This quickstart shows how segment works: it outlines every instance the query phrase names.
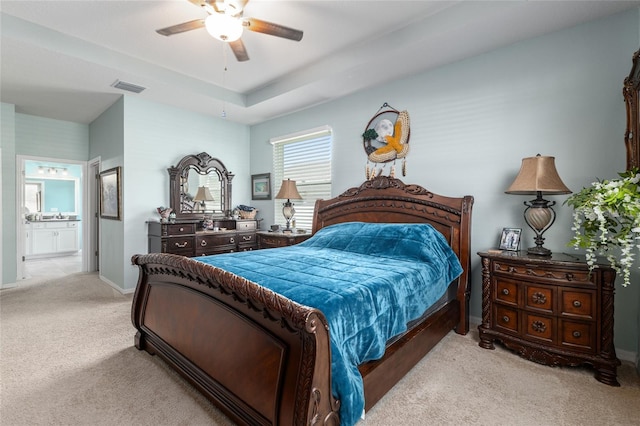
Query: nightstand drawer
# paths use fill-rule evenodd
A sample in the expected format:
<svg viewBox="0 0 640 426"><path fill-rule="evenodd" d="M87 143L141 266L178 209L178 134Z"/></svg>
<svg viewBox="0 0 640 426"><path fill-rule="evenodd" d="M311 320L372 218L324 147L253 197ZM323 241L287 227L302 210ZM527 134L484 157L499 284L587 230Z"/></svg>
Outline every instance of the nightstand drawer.
<svg viewBox="0 0 640 426"><path fill-rule="evenodd" d="M560 289L561 296L560 297L561 302L560 313L563 316L581 317L587 319L593 319L596 315L595 309L596 305L596 295L595 291L588 291L566 290Z"/></svg>
<svg viewBox="0 0 640 426"><path fill-rule="evenodd" d="M528 263L518 263L500 259L501 260L492 262L494 273L503 276L508 276L513 279L527 281L536 280L544 283L565 285L569 283L576 286L585 285L596 288L592 278L587 268L573 269Z"/></svg>
<svg viewBox="0 0 640 426"><path fill-rule="evenodd" d="M494 324L497 329L501 329L505 331L516 333L518 332L518 311L507 307L496 304L494 307Z"/></svg>
<svg viewBox="0 0 640 426"><path fill-rule="evenodd" d="M554 336L556 328L555 325L556 320L555 318L531 314L527 312L523 312L524 333L524 337L529 340L534 340L543 341L547 343L554 343Z"/></svg>
<svg viewBox="0 0 640 426"><path fill-rule="evenodd" d="M571 349L577 349L589 352L595 351L595 339L596 335L595 324L591 322L580 322L576 321L560 320L559 325L560 338L560 343L563 347L567 347Z"/></svg>
<svg viewBox="0 0 640 426"><path fill-rule="evenodd" d="M524 307L528 309L543 311L546 313L552 314L554 309L555 292L553 288L541 286L526 285Z"/></svg>
<svg viewBox="0 0 640 426"><path fill-rule="evenodd" d="M518 305L518 286L516 282L508 280L502 279L496 279L495 289L496 293L494 296L495 300L514 305Z"/></svg>

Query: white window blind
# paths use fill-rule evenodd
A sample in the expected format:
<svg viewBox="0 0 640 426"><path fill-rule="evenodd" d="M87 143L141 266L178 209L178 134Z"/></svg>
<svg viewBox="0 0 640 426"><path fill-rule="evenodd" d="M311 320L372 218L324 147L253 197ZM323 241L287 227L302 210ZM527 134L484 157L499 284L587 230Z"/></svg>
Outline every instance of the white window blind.
<svg viewBox="0 0 640 426"><path fill-rule="evenodd" d="M331 197L331 161L332 133L330 127L326 126L271 140L273 147L275 195L279 190L283 179L290 179L296 181L297 188L303 200L291 200L296 212L294 217L296 228L300 229L311 230L315 203L316 199L327 199ZM282 203L287 200L276 200L274 204L274 211L275 223L284 226L286 222L282 213Z"/></svg>

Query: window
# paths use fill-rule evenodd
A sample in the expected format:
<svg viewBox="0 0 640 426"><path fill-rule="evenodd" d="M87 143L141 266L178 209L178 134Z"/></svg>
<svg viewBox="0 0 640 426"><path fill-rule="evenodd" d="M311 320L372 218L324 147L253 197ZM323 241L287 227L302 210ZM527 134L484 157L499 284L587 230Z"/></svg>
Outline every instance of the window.
<svg viewBox="0 0 640 426"><path fill-rule="evenodd" d="M295 134L272 139L274 166L274 191L276 195L284 179L290 179L295 181L302 200L291 200L296 212L294 218L297 229L311 230L316 199L326 199L331 198L331 156L332 132L330 127L325 126ZM284 226L286 222L282 213L282 206L283 200L276 200L274 204L275 223Z"/></svg>

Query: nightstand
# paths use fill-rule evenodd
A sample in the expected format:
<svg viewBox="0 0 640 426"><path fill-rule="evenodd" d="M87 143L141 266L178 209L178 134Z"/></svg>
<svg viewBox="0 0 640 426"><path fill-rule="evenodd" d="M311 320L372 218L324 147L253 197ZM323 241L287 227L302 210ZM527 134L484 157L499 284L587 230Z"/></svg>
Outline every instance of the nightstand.
<svg viewBox="0 0 640 426"><path fill-rule="evenodd" d="M304 241L313 235L310 233L298 233L294 232L290 233L262 231L257 232L258 248L260 249L290 246L297 244Z"/></svg>
<svg viewBox="0 0 640 426"><path fill-rule="evenodd" d="M613 329L614 319L614 291L615 271L605 263L590 272L583 257L557 253L547 257L530 255L525 252L491 251L478 253L482 261L482 323L479 327L480 346L487 349L494 349L494 341L499 341L522 357L545 365L562 366L591 365L595 370L595 378L608 385L619 386L617 379L617 367L620 363L615 354Z"/></svg>

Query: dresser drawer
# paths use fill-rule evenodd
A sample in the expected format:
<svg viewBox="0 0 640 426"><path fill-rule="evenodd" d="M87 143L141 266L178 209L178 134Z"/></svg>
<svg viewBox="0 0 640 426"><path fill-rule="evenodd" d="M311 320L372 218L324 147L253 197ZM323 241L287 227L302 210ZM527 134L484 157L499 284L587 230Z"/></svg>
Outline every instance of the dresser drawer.
<svg viewBox="0 0 640 426"><path fill-rule="evenodd" d="M240 249L251 248L255 246L257 246L256 235L255 233L238 233L237 236L238 245Z"/></svg>
<svg viewBox="0 0 640 426"><path fill-rule="evenodd" d="M162 252L167 253L176 254L186 256L194 256L195 252L194 247L194 242L193 237L170 237L162 240L162 246L163 244Z"/></svg>
<svg viewBox="0 0 640 426"><path fill-rule="evenodd" d="M560 289L560 299L561 303L560 310L560 315L568 317L577 317L587 319L592 319L596 317L596 291L582 291L571 289Z"/></svg>
<svg viewBox="0 0 640 426"><path fill-rule="evenodd" d="M559 335L560 345L569 349L575 349L590 352L594 352L596 348L595 345L596 334L595 323L591 322L584 322L565 320L561 319L559 322Z"/></svg>
<svg viewBox="0 0 640 426"><path fill-rule="evenodd" d="M253 231L257 229L256 222L255 220L243 221L240 220L236 222L236 229L238 232L247 231Z"/></svg>
<svg viewBox="0 0 640 426"><path fill-rule="evenodd" d="M221 233L215 232L217 233L203 234L197 234L195 239L196 241L196 247L201 248L205 248L219 246L234 245L235 247L237 240L237 236L235 232L229 232Z"/></svg>
<svg viewBox="0 0 640 426"><path fill-rule="evenodd" d="M163 235L169 236L182 235L189 235L195 233L195 224L190 223L188 224L173 224L163 225Z"/></svg>

